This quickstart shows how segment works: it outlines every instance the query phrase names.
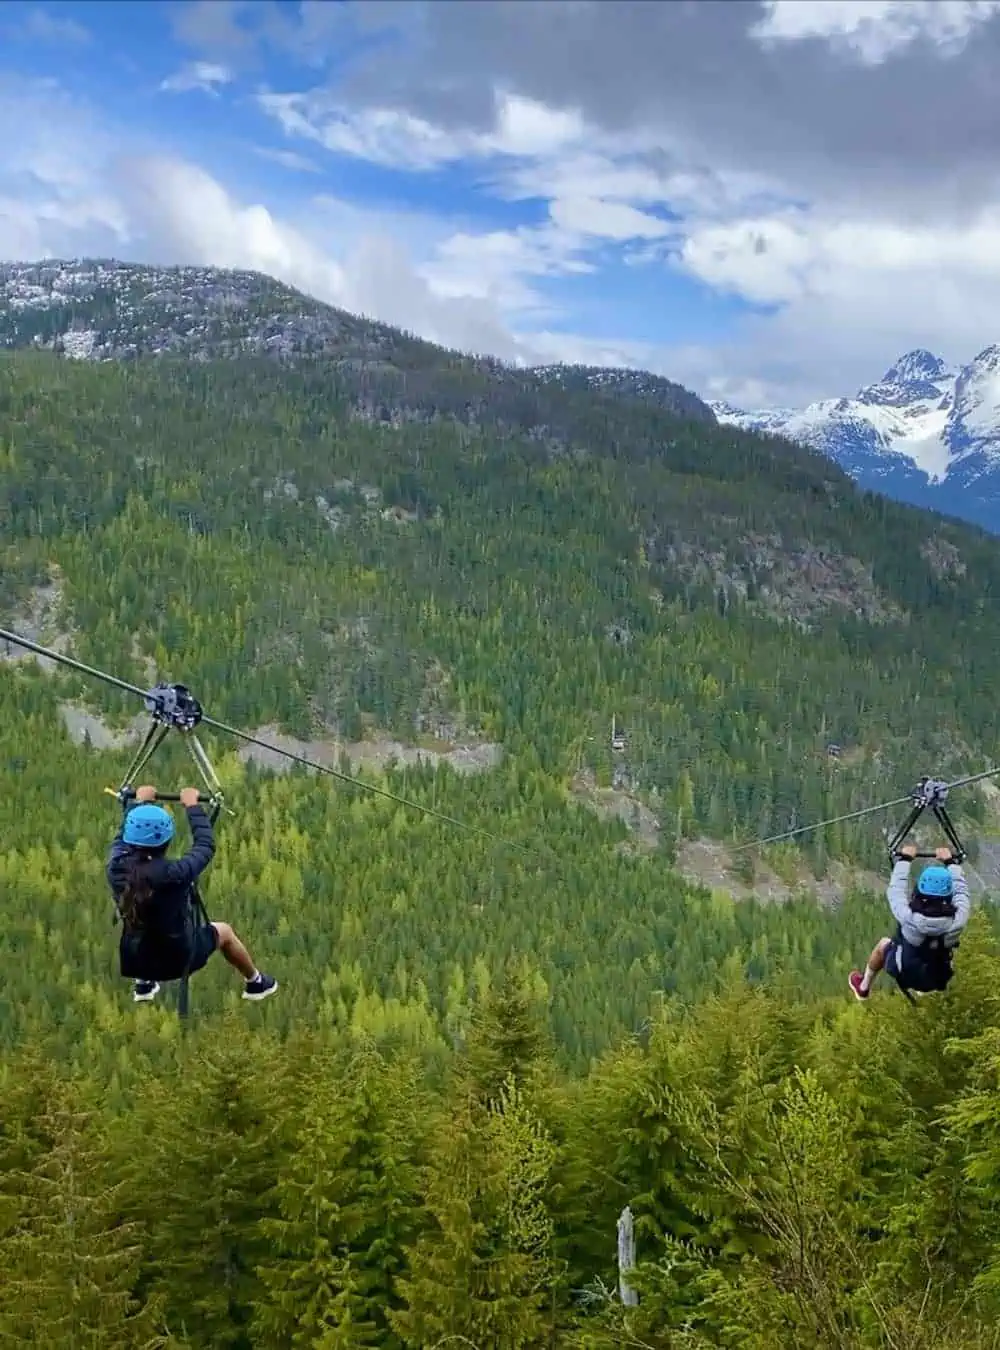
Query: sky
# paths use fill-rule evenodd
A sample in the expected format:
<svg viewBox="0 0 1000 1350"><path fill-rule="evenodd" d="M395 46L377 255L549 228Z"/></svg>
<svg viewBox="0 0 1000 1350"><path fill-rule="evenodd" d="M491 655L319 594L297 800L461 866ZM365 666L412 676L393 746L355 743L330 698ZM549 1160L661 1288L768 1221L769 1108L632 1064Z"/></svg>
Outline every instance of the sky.
<svg viewBox="0 0 1000 1350"><path fill-rule="evenodd" d="M791 406L855 392L916 346L961 365L1000 336L1000 0L300 0L78 0L60 3L7 0L0 8L0 260L91 256L262 270L324 301L391 323L445 345L524 363L561 361L640 366L743 408Z"/></svg>

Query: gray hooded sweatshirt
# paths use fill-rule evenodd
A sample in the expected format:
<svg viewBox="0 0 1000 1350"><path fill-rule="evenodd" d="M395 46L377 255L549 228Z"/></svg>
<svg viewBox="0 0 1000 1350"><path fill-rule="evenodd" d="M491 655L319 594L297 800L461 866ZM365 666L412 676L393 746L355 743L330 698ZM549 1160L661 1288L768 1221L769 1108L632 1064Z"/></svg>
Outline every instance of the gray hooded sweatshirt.
<svg viewBox="0 0 1000 1350"><path fill-rule="evenodd" d="M947 947L953 947L957 944L970 916L971 904L967 882L959 865L953 863L949 868L954 883L953 902L957 913L952 917L931 917L912 911L910 904L912 887L909 879L912 863L908 859L895 862L887 892L887 897L893 914L900 926L904 940L912 946L920 947L927 938L943 936Z"/></svg>

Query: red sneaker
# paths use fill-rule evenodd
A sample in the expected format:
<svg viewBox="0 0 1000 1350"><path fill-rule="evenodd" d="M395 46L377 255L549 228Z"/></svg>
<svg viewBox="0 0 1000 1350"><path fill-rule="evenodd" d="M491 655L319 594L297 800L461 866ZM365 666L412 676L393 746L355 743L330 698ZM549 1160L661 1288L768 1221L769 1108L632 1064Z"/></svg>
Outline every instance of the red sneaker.
<svg viewBox="0 0 1000 1350"><path fill-rule="evenodd" d="M864 1001L868 999L870 991L862 989L862 983L863 977L861 971L853 970L849 976L849 984L856 998L860 1001Z"/></svg>

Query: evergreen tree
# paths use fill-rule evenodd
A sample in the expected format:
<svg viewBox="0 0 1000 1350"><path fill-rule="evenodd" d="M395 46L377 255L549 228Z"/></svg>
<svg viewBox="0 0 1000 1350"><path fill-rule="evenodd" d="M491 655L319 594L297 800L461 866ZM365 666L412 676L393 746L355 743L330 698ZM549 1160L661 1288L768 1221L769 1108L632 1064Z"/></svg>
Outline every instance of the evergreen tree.
<svg viewBox="0 0 1000 1350"><path fill-rule="evenodd" d="M410 1274L399 1282L406 1305L390 1319L405 1346L424 1347L452 1338L525 1350L550 1344L554 1327L552 1230L546 1202L554 1151L546 1132L520 1095L511 1076L488 1113L485 1130L480 1110L470 1098L459 1102L441 1121L432 1149L425 1190L431 1226L411 1250Z"/></svg>
<svg viewBox="0 0 1000 1350"><path fill-rule="evenodd" d="M526 972L507 963L500 983L485 990L473 1008L462 1061L463 1078L476 1099L488 1106L499 1102L506 1083L511 1079L517 1087L536 1080L547 1070L549 1046L537 999L529 988Z"/></svg>
<svg viewBox="0 0 1000 1350"><path fill-rule="evenodd" d="M365 1345L398 1346L387 1325L392 1309L398 1305L396 1282L405 1265L407 1247L418 1229L421 1204L415 1158L421 1132L420 1095L412 1066L401 1059L390 1065L370 1047L334 1058L321 1044L297 1050L307 1058L294 1088L298 1105L273 1194L276 1217L261 1222L270 1252L258 1271L263 1287L254 1318L259 1346Z"/></svg>
<svg viewBox="0 0 1000 1350"><path fill-rule="evenodd" d="M269 1074L277 1078L274 1052L233 1021L183 1050L174 1075L158 1081L149 1078L143 1083L134 1112L117 1142L125 1185L122 1214L133 1221L144 1218L149 1235L143 1268L143 1286L162 1299L170 1328L192 1342L242 1350L250 1345L248 1323L260 1288L256 1270L268 1247L263 1228L276 1171L275 1130Z"/></svg>
<svg viewBox="0 0 1000 1350"><path fill-rule="evenodd" d="M0 1284L0 1338L19 1344L59 1345L71 1350L98 1350L103 1347L138 1350L172 1343L164 1336L159 1299L137 1300L134 1291L143 1255L145 1236L139 1224L119 1222L118 1209L125 1182L108 1179L103 1160L93 1141L91 1116L77 1108L68 1085L64 1101L52 1104L41 1121L51 1143L27 1171L13 1173L22 1184L20 1214L0 1240L0 1258L5 1276Z"/></svg>

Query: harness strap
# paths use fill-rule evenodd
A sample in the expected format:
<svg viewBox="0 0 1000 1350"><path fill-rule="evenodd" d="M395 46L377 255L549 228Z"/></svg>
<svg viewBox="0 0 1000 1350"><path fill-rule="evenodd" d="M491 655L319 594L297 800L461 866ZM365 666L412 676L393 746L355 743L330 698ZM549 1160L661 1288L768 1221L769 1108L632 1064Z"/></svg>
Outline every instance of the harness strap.
<svg viewBox="0 0 1000 1350"><path fill-rule="evenodd" d="M188 941L188 959L178 987L177 1009L179 1017L186 1019L189 1009L189 993L190 967L194 952L194 934L201 925L209 925L210 921L197 882L193 882L188 894L188 920L194 920L186 924ZM215 826L222 807L221 791L213 800L208 814L211 824ZM210 773L214 779L214 774L201 746L192 732L191 739L203 757L208 771L205 776L208 782ZM193 750L191 750L197 764L198 760Z"/></svg>
<svg viewBox="0 0 1000 1350"><path fill-rule="evenodd" d="M186 1018L189 1010L189 986L191 966L194 953L194 937L199 925L198 920L199 914L207 924L207 912L196 884L192 884L187 900L187 909L185 919L185 934L188 954L184 970L179 980L177 1004L178 1014L181 1018Z"/></svg>

